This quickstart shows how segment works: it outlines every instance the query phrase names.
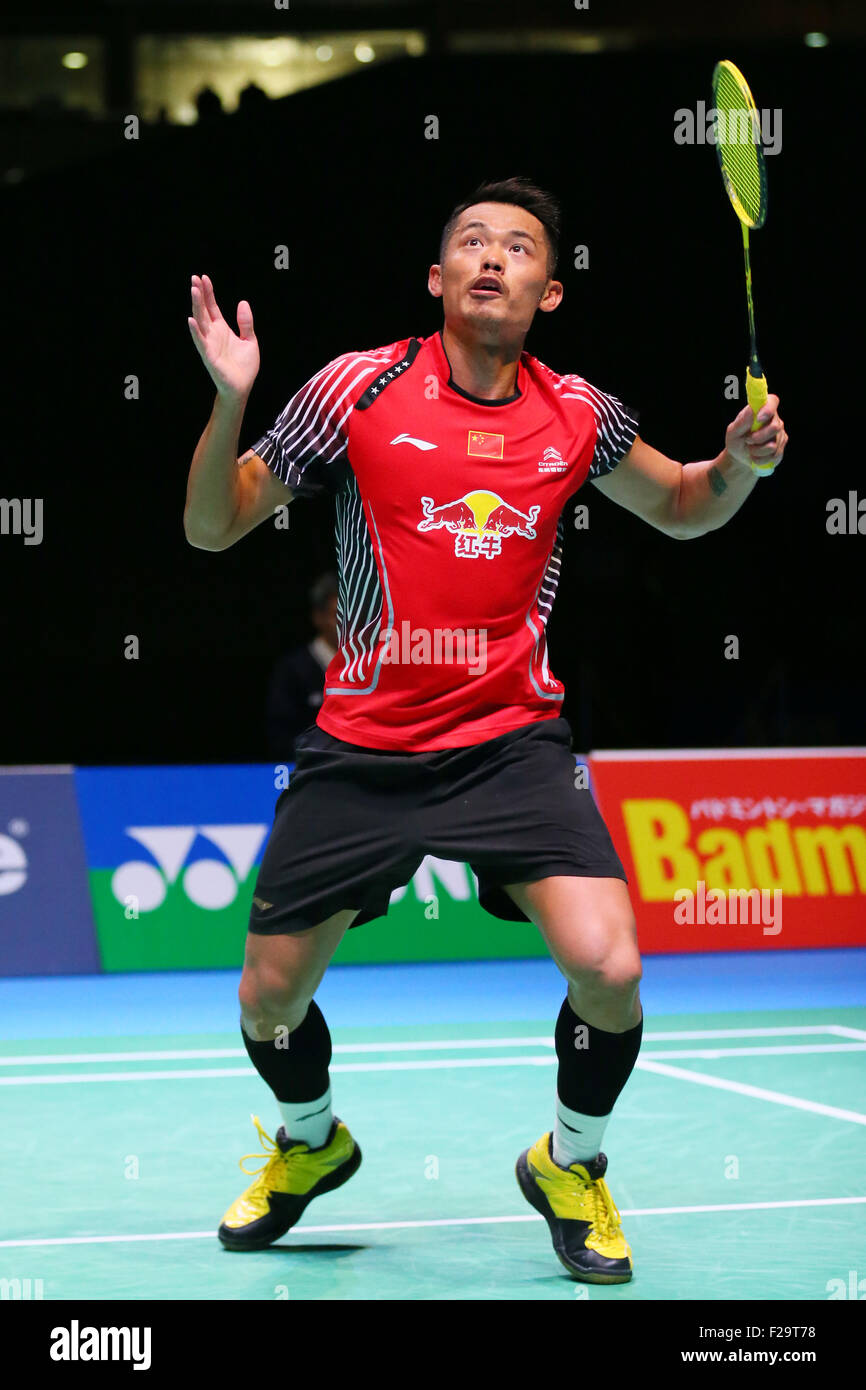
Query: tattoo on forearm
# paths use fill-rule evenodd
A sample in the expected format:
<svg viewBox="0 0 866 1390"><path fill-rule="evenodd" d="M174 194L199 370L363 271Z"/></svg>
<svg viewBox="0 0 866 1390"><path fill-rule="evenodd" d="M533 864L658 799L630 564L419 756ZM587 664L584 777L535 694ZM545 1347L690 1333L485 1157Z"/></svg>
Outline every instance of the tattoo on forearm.
<svg viewBox="0 0 866 1390"><path fill-rule="evenodd" d="M249 449L244 455L239 458L238 462L239 466L243 466L251 460L255 455L254 449Z"/></svg>
<svg viewBox="0 0 866 1390"><path fill-rule="evenodd" d="M708 475L709 485L713 493L717 496L721 496L727 489L727 484L721 473L717 467L713 466L710 470Z"/></svg>

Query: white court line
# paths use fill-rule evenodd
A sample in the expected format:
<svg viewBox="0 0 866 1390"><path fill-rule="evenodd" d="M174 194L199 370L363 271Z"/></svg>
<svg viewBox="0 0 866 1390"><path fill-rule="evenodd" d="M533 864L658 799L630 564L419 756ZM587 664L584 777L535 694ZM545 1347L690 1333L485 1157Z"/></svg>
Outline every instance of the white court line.
<svg viewBox="0 0 866 1390"><path fill-rule="evenodd" d="M741 1094L787 1106L866 1125L866 1114L826 1105L774 1091L720 1078L706 1074L692 1072L679 1067L668 1066L663 1063L639 1058L634 1066L639 1069L720 1089L728 1090Z"/></svg>
<svg viewBox="0 0 866 1390"><path fill-rule="evenodd" d="M843 1025L828 1025L828 1031L834 1034L841 1036L854 1037L862 1039L866 1039L866 1031Z"/></svg>
<svg viewBox="0 0 866 1390"><path fill-rule="evenodd" d="M245 1048L188 1049L60 1054L28 1054L0 1057L0 1066L81 1064L95 1062L149 1061L199 1059L204 1060L247 1056ZM689 1030L643 1034L643 1042L702 1040L730 1038L801 1036L832 1034L866 1039L866 1031L831 1024L778 1027ZM350 1043L334 1044L333 1053L397 1052L429 1050L479 1049L487 1047L534 1046L554 1047L554 1036L483 1039L456 1039L433 1041L400 1041L373 1043Z"/></svg>
<svg viewBox="0 0 866 1390"><path fill-rule="evenodd" d="M293 1227L293 1235L362 1231L452 1227L491 1224L511 1224L542 1221L543 1217L533 1214L516 1216L463 1218L299 1226ZM641 1216L695 1214L701 1213L861 1204L866 1203L866 1196L785 1200L762 1202L622 1209L620 1215L625 1218ZM168 1240L216 1239L215 1230L197 1232L90 1236L0 1240L0 1248L10 1248L163 1241Z"/></svg>
<svg viewBox="0 0 866 1390"><path fill-rule="evenodd" d="M772 1037L817 1035L839 1032L844 1026L826 1023L818 1025L785 1026L690 1030L650 1033L643 1034L643 1041L668 1041L703 1040L742 1037ZM856 1034L866 1038L866 1032L861 1033L857 1030L850 1030L852 1036Z"/></svg>
<svg viewBox="0 0 866 1390"><path fill-rule="evenodd" d="M235 1048L82 1053L76 1054L29 1054L18 1056L0 1057L0 1066L102 1062L212 1059L248 1056L245 1047ZM554 1046L554 1037L521 1038L426 1041L399 1041L384 1043L365 1043L333 1044L333 1052L355 1054L366 1053L480 1049L525 1046L542 1046L550 1048Z"/></svg>
<svg viewBox="0 0 866 1390"><path fill-rule="evenodd" d="M0 1086L73 1083L94 1081L107 1082L209 1078L257 1075L249 1063L246 1067L181 1069L158 1071L126 1071L118 1072L29 1075L0 1078ZM550 1066L557 1062L556 1055L543 1055L538 1057L446 1059L423 1061L336 1064L329 1067L331 1073L403 1071L487 1067L528 1066Z"/></svg>
<svg viewBox="0 0 866 1390"><path fill-rule="evenodd" d="M715 1059L728 1057L765 1056L866 1051L866 1042L854 1042L852 1043L811 1044L701 1049L666 1049L656 1052L640 1053L640 1057L659 1058L669 1057Z"/></svg>
<svg viewBox="0 0 866 1390"><path fill-rule="evenodd" d="M184 1079L250 1076L255 1074L252 1064L239 1067L213 1068L183 1068L160 1070L130 1070L115 1072L98 1072L18 1075L0 1077L0 1087L13 1086ZM485 1058L456 1058L409 1061L338 1063L328 1069L334 1073L408 1071L484 1067L531 1066L549 1066L557 1063L557 1056L548 1052L541 1056ZM645 1062L648 1070L653 1068L650 1059L682 1058L717 1060L728 1057L866 1052L866 1043L844 1043L710 1049L666 1049L659 1052L641 1053L637 1065ZM677 1075L677 1069L671 1069L670 1074ZM681 1073L694 1078L697 1074ZM740 1083L730 1083L731 1089Z"/></svg>
<svg viewBox="0 0 866 1390"><path fill-rule="evenodd" d="M11 1086L184 1079L250 1076L255 1074L253 1067L249 1065L241 1067L181 1069L45 1074L0 1077L0 1086ZM528 1066L549 1066L557 1063L557 1057L548 1053L542 1056L485 1058L457 1058L409 1061L338 1063L328 1068L333 1073L406 1071L487 1067ZM866 1051L866 1044L856 1043L747 1048L663 1050L657 1053L641 1053L637 1066L644 1060L651 1070L649 1059L673 1057L712 1060L728 1057L746 1056L858 1052Z"/></svg>
<svg viewBox="0 0 866 1390"><path fill-rule="evenodd" d="M244 1048L223 1048L219 1049L201 1049L79 1053L71 1054L28 1054L0 1057L0 1066L83 1064L95 1062L109 1062L212 1059L248 1056Z"/></svg>

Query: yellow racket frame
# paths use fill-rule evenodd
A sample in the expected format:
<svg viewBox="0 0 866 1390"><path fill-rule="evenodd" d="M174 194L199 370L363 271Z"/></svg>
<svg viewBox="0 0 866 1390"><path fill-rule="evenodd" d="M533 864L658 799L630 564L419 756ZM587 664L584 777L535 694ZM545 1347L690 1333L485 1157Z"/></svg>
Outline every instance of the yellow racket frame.
<svg viewBox="0 0 866 1390"><path fill-rule="evenodd" d="M762 227L766 216L766 180L763 151L756 141L757 159L761 185L759 219L752 218L744 206L724 159L723 153L724 143L718 139L718 112L717 99L720 79L725 73L733 80L743 100L743 109L748 111L753 131L760 129L757 110L749 85L739 68L729 60L721 60L714 69L712 83L717 153L725 189L741 225L751 346L751 355L746 375L746 395L753 414L751 429L753 433L763 426L756 418L768 399L768 385L757 354L753 297L749 247L749 231ZM775 464L751 462L752 470L761 477L774 472Z"/></svg>

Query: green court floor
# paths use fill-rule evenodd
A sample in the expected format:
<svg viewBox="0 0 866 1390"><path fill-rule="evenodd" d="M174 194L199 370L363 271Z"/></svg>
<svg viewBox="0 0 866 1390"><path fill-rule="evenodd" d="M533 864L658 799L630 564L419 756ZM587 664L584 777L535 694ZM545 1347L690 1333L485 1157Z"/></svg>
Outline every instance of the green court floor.
<svg viewBox="0 0 866 1390"><path fill-rule="evenodd" d="M866 1009L824 1009L646 1017L642 1054L607 1129L608 1181L634 1254L636 1277L624 1286L588 1286L571 1280L552 1252L546 1225L524 1201L512 1171L518 1154L552 1126L555 1067L551 1022L341 1029L332 1025L334 1107L364 1150L361 1169L344 1187L311 1203L300 1223L274 1248L250 1255L225 1252L213 1234L224 1210L248 1183L236 1161L257 1147L251 1111L272 1135L280 1122L272 1096L247 1062L237 1034L55 1039L1 1045L3 1239L0 1243L0 1279L27 1281L45 1299L533 1300L826 1299L866 1273Z"/></svg>

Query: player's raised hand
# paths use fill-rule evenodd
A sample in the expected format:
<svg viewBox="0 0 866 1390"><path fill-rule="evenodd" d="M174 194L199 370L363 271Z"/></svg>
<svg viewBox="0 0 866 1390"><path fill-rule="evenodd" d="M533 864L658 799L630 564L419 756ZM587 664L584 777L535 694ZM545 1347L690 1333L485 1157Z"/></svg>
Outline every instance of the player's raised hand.
<svg viewBox="0 0 866 1390"><path fill-rule="evenodd" d="M212 283L209 277L192 275L192 315L188 319L191 334L198 351L220 394L236 398L245 398L249 393L259 369L260 357L250 305L246 300L240 301L237 308L238 335L234 332L224 318L216 302Z"/></svg>

